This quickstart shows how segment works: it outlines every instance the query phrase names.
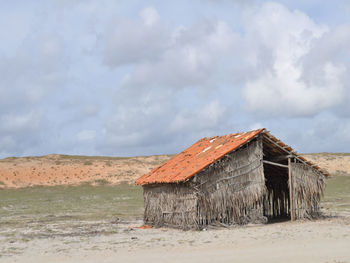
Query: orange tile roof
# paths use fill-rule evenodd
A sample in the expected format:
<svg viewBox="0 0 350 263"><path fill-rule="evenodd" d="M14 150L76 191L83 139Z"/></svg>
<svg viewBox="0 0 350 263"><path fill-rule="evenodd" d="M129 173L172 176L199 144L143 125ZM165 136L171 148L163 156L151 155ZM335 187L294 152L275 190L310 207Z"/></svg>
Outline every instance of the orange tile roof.
<svg viewBox="0 0 350 263"><path fill-rule="evenodd" d="M218 136L207 138L203 138L188 148L153 170L147 174L140 177L135 184L142 185L156 183L176 183L188 180L196 174L201 171L212 163L218 160L227 154L235 150L253 139L261 133L262 133L282 148L288 151L299 159L303 161L326 176L330 175L327 171L314 164L298 154L289 146L279 140L264 129L254 130L254 131L231 134L223 136Z"/></svg>
<svg viewBox="0 0 350 263"><path fill-rule="evenodd" d="M136 184L141 185L156 183L175 183L185 181L187 180L214 162L251 140L266 129L253 130L255 131L224 135L226 136L218 136L207 138L203 138L185 150L175 156L160 166L154 169L149 173L142 176L136 181Z"/></svg>

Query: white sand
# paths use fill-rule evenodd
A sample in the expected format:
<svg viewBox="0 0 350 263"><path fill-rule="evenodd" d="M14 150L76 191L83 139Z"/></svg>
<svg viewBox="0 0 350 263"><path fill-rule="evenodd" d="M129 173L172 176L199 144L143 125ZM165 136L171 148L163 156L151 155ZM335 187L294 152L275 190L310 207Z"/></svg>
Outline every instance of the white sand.
<svg viewBox="0 0 350 263"><path fill-rule="evenodd" d="M10 244L8 248L15 247L25 247L20 254L0 257L0 262L21 262L25 263L34 262L159 262L269 262L350 262L350 217L345 217L322 220L298 222L293 223L287 222L264 225L253 225L228 229L212 229L205 231L185 231L170 229L138 229L132 228L141 222L125 225L117 225L118 230L117 234L79 237L60 237L36 239L24 243Z"/></svg>

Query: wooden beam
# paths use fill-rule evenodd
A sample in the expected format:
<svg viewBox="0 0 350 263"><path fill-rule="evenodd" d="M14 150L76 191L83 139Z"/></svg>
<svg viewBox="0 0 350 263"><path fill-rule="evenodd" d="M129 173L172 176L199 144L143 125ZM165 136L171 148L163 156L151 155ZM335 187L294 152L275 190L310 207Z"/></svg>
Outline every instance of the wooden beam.
<svg viewBox="0 0 350 263"><path fill-rule="evenodd" d="M296 153L293 152L286 149L268 137L267 133L263 134L266 135L263 137L267 139L267 140L275 145L282 150L289 154L289 156L293 156L295 158L299 161L305 164L306 165L310 166L311 165L307 163L298 157Z"/></svg>
<svg viewBox="0 0 350 263"><path fill-rule="evenodd" d="M291 158L288 158L288 163L289 181L289 187L290 205L290 211L291 221L293 222L295 220L295 216L294 197L294 185L292 172L291 165Z"/></svg>
<svg viewBox="0 0 350 263"><path fill-rule="evenodd" d="M275 162L284 161L288 159L288 156L286 155L282 155L278 156L274 156L268 159L271 161Z"/></svg>
<svg viewBox="0 0 350 263"><path fill-rule="evenodd" d="M270 135L265 134L267 135L263 137L265 138L272 143L282 150L289 154L293 153L290 151L289 151L280 145L276 142L272 140L272 139L268 137Z"/></svg>
<svg viewBox="0 0 350 263"><path fill-rule="evenodd" d="M265 160L263 160L263 164L264 163L276 166L285 168L289 168L289 166L287 165L285 165L269 161Z"/></svg>

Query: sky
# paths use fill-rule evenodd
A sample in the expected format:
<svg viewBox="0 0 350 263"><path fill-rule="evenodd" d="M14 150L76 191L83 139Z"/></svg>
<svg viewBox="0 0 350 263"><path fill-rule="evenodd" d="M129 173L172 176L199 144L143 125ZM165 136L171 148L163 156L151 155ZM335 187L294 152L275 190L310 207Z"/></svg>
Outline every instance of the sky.
<svg viewBox="0 0 350 263"><path fill-rule="evenodd" d="M350 2L343 0L334 1L298 0L265 1L253 0L181 0L175 1L155 0L151 1L121 0L62 0L0 1L0 157L43 155L54 153L88 155L131 156L178 153L201 138L257 129L263 127L301 153L322 152L350 152Z"/></svg>

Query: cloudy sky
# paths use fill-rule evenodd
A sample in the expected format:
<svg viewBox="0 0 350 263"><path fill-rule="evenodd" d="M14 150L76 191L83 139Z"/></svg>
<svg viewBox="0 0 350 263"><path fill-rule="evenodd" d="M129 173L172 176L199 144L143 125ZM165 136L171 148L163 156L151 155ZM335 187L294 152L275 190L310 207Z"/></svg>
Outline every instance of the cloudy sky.
<svg viewBox="0 0 350 263"><path fill-rule="evenodd" d="M202 137L227 134L264 127L300 152L350 152L350 2L346 0L333 1L303 0L283 0L274 2L247 0L187 0L169 1L99 0L15 1L1 1L0 21L0 157L38 155L53 153L124 156L176 153Z"/></svg>

